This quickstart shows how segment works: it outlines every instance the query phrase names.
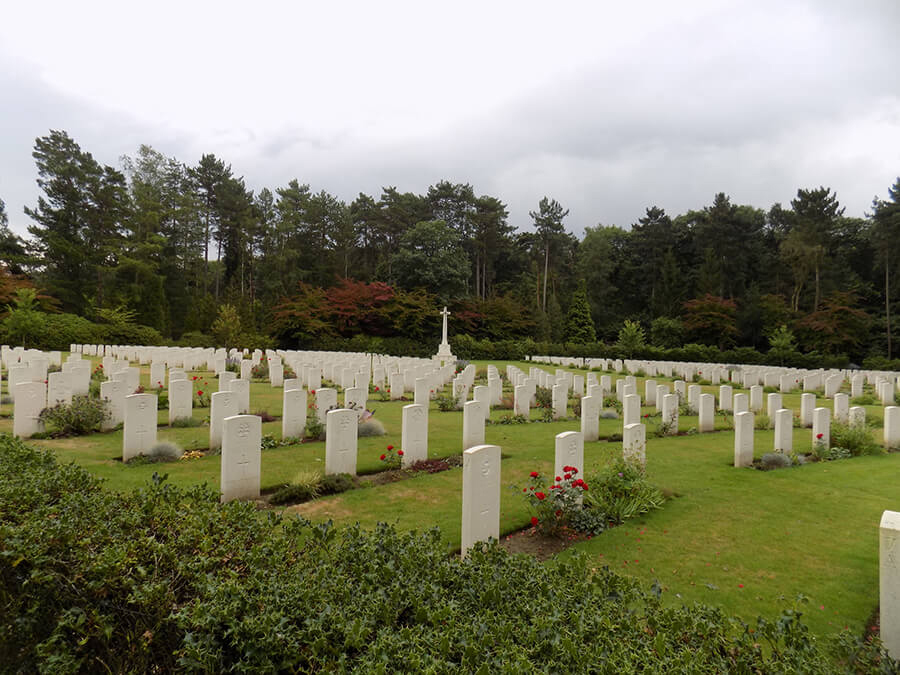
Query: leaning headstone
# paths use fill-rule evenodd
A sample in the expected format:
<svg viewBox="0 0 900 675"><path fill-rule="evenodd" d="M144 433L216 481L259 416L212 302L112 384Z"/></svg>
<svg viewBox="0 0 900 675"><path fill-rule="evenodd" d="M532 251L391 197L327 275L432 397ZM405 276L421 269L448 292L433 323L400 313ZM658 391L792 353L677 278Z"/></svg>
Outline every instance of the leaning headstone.
<svg viewBox="0 0 900 675"><path fill-rule="evenodd" d="M582 476L584 473L584 441L581 433L574 431L568 431L556 435L555 440L555 454L554 475L562 477L565 472L563 467L568 466L576 467Z"/></svg>
<svg viewBox="0 0 900 675"><path fill-rule="evenodd" d="M419 461L425 461L428 457L428 411L427 406L420 404L405 405L402 410L401 433L401 446L404 453L402 459L402 466L407 467Z"/></svg>
<svg viewBox="0 0 900 675"><path fill-rule="evenodd" d="M170 427L176 419L192 418L192 389L191 382L187 380L175 380L170 382L169 389L169 403L168 416Z"/></svg>
<svg viewBox="0 0 900 675"><path fill-rule="evenodd" d="M590 442L597 441L599 437L599 422L600 402L598 398L593 396L586 396L581 399L581 432L585 442Z"/></svg>
<svg viewBox="0 0 900 675"><path fill-rule="evenodd" d="M326 475L345 473L355 476L357 463L358 425L358 416L354 410L344 409L337 409L326 413L326 438L325 471Z"/></svg>
<svg viewBox="0 0 900 675"><path fill-rule="evenodd" d="M775 412L774 419L774 451L788 454L793 451L793 418L791 410L787 409L780 409Z"/></svg>
<svg viewBox="0 0 900 675"><path fill-rule="evenodd" d="M282 434L282 438L302 438L304 434L307 420L307 394L305 390L299 388L295 389L285 389L283 393Z"/></svg>
<svg viewBox="0 0 900 675"><path fill-rule="evenodd" d="M646 462L646 428L644 424L640 423L625 425L623 432L623 457L626 461L639 463L642 467Z"/></svg>
<svg viewBox="0 0 900 675"><path fill-rule="evenodd" d="M754 413L750 412L744 412L734 416L735 433L734 442L734 467L747 467L752 466L754 455Z"/></svg>
<svg viewBox="0 0 900 675"><path fill-rule="evenodd" d="M220 448L222 443L223 423L225 418L235 416L239 414L238 407L238 400L234 392L230 391L221 391L212 394L210 408L209 449L215 449Z"/></svg>
<svg viewBox="0 0 900 675"><path fill-rule="evenodd" d="M222 503L238 499L257 499L260 495L261 465L261 418L256 415L238 415L228 417L223 420L223 429L221 459L221 499Z"/></svg>
<svg viewBox="0 0 900 675"><path fill-rule="evenodd" d="M13 416L13 435L20 438L29 438L44 429L39 415L45 406L45 386L42 380L41 382L21 382L15 385L15 394Z"/></svg>
<svg viewBox="0 0 900 675"><path fill-rule="evenodd" d="M136 456L148 452L157 442L157 396L153 394L134 394L125 396L123 442L123 463Z"/></svg>
<svg viewBox="0 0 900 675"><path fill-rule="evenodd" d="M107 405L108 417L101 424L101 430L109 430L124 422L124 416L125 398L126 394L124 382L120 381L109 380L100 384L100 397L107 401Z"/></svg>
<svg viewBox="0 0 900 675"><path fill-rule="evenodd" d="M896 406L889 406L884 409L884 443L886 448L891 449L900 448L900 407Z"/></svg>
<svg viewBox="0 0 900 675"><path fill-rule="evenodd" d="M500 447L495 445L482 445L465 450L463 454L463 485L461 554L464 558L469 550L478 542L499 538L500 492Z"/></svg>
<svg viewBox="0 0 900 675"><path fill-rule="evenodd" d="M894 659L900 660L900 512L885 510L880 521L879 570L880 601L879 605L880 617L880 638L889 655Z"/></svg>
<svg viewBox="0 0 900 675"><path fill-rule="evenodd" d="M711 394L701 394L699 397L699 409L698 430L702 433L714 431L715 423L715 397Z"/></svg>

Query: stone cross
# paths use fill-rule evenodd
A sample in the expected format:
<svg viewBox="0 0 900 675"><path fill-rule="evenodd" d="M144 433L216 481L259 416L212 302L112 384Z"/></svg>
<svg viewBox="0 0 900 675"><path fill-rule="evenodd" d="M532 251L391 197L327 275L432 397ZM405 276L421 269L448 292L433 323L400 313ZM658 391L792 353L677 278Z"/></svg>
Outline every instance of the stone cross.
<svg viewBox="0 0 900 675"><path fill-rule="evenodd" d="M439 313L443 316L442 333L442 344L448 344L448 318L450 313L444 305L443 311Z"/></svg>

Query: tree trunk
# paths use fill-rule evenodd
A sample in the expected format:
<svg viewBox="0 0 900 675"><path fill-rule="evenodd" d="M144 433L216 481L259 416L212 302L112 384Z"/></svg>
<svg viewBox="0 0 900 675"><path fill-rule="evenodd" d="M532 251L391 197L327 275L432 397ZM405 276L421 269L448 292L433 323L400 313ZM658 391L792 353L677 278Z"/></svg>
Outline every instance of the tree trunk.
<svg viewBox="0 0 900 675"><path fill-rule="evenodd" d="M816 263L815 270L815 294L814 299L813 312L817 311L820 301L820 267L818 263Z"/></svg>
<svg viewBox="0 0 900 675"><path fill-rule="evenodd" d="M889 266L889 251L886 250L885 254L886 258L885 265L885 292L886 314L887 346L887 358L892 359L892 337L891 326L890 303L890 289Z"/></svg>
<svg viewBox="0 0 900 675"><path fill-rule="evenodd" d="M549 241L545 246L545 262L544 271L543 288L542 311L546 312L547 287L547 283L549 262Z"/></svg>

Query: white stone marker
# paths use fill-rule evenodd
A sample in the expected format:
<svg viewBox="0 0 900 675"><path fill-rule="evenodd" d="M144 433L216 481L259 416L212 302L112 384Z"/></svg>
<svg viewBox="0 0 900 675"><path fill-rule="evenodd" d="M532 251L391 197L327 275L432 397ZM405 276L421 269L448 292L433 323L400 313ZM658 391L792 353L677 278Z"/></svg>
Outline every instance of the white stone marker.
<svg viewBox="0 0 900 675"><path fill-rule="evenodd" d="M463 485L461 554L464 558L469 550L478 542L499 538L500 492L500 478L501 468L500 447L495 445L482 445L465 450L463 454Z"/></svg>
<svg viewBox="0 0 900 675"><path fill-rule="evenodd" d="M643 466L646 464L646 428L644 424L640 423L625 425L623 432L623 458L629 462L636 462Z"/></svg>
<svg viewBox="0 0 900 675"><path fill-rule="evenodd" d="M562 477L565 472L562 467L568 466L572 466L578 469L578 476L583 478L584 470L584 442L582 434L576 431L568 431L556 435L555 440L555 453L554 476L558 476Z"/></svg>
<svg viewBox="0 0 900 675"><path fill-rule="evenodd" d="M889 406L884 409L884 443L886 448L900 448L900 407L896 406Z"/></svg>
<svg viewBox="0 0 900 675"><path fill-rule="evenodd" d="M792 411L788 409L779 409L775 413L773 421L775 430L774 437L774 451L789 454L793 451L793 422Z"/></svg>
<svg viewBox="0 0 900 675"><path fill-rule="evenodd" d="M15 400L16 389L18 384L28 382L30 381L31 373L30 368L24 365L13 365L8 368L7 380L8 392L13 401ZM68 372L72 372L70 368Z"/></svg>
<svg viewBox="0 0 900 675"><path fill-rule="evenodd" d="M562 384L557 384L552 387L552 406L554 419L562 419L566 417L568 398L568 390L566 386Z"/></svg>
<svg viewBox="0 0 900 675"><path fill-rule="evenodd" d="M732 398L733 406L734 415L742 412L746 412L750 410L749 397L746 393L735 393Z"/></svg>
<svg viewBox="0 0 900 675"><path fill-rule="evenodd" d="M880 637L885 648L893 659L900 659L900 512L886 511L882 515L880 523L879 563L880 609Z"/></svg>
<svg viewBox="0 0 900 675"><path fill-rule="evenodd" d="M719 410L729 411L732 410L732 398L733 390L730 385L721 385L719 388Z"/></svg>
<svg viewBox="0 0 900 675"><path fill-rule="evenodd" d="M307 394L305 390L298 388L293 389L285 389L283 393L282 438L302 438L304 434L307 420Z"/></svg>
<svg viewBox="0 0 900 675"><path fill-rule="evenodd" d="M429 378L425 377L415 378L414 387L414 404L428 405L430 398L430 383Z"/></svg>
<svg viewBox="0 0 900 675"><path fill-rule="evenodd" d="M337 402L338 398L337 391L331 388L322 388L315 391L317 411L319 422L325 422L325 416L329 410L337 409Z"/></svg>
<svg viewBox="0 0 900 675"><path fill-rule="evenodd" d="M484 445L485 431L485 422L482 404L475 401L469 401L464 404L463 411L463 427L462 438L463 450L480 445Z"/></svg>
<svg viewBox="0 0 900 675"><path fill-rule="evenodd" d="M234 392L230 391L222 391L211 394L210 415L209 448L214 449L220 448L222 443L223 426L223 422L226 417L230 417L238 415L238 401Z"/></svg>
<svg viewBox="0 0 900 675"><path fill-rule="evenodd" d="M850 407L848 416L849 420L849 425L852 427L864 427L866 419L866 412L864 407L859 406Z"/></svg>
<svg viewBox="0 0 900 675"><path fill-rule="evenodd" d="M678 422L679 418L678 403L678 396L674 394L667 394L663 397L662 404L662 424L667 427L666 435L677 435L678 431Z"/></svg>
<svg viewBox="0 0 900 675"><path fill-rule="evenodd" d="M308 378L306 383L307 387L310 391L316 391L321 387L322 375L321 367L315 366L308 371Z"/></svg>
<svg viewBox="0 0 900 675"><path fill-rule="evenodd" d="M230 391L229 384L233 379L236 379L236 373L229 371L221 371L218 376L218 391Z"/></svg>
<svg viewBox="0 0 900 675"><path fill-rule="evenodd" d="M831 410L823 407L814 408L813 415L812 439L813 447L817 445L823 445L826 450L830 448L830 434Z"/></svg>
<svg viewBox="0 0 900 675"><path fill-rule="evenodd" d="M699 397L699 409L698 430L702 433L714 431L715 423L715 397L711 394L701 394Z"/></svg>
<svg viewBox="0 0 900 675"><path fill-rule="evenodd" d="M168 414L170 427L177 418L192 418L192 383L187 380L176 380L169 383L169 407Z"/></svg>
<svg viewBox="0 0 900 675"><path fill-rule="evenodd" d="M13 435L20 438L29 438L33 435L43 430L43 425L38 417L45 406L45 386L42 380L41 382L21 382L15 385L15 392L13 422Z"/></svg>
<svg viewBox="0 0 900 675"><path fill-rule="evenodd" d="M763 408L763 395L764 391L762 385L752 385L750 388L750 411L755 412L753 413L761 412Z"/></svg>
<svg viewBox="0 0 900 675"><path fill-rule="evenodd" d="M123 462L127 462L131 458L149 451L157 443L157 396L153 394L133 394L125 396L123 442Z"/></svg>
<svg viewBox="0 0 900 675"><path fill-rule="evenodd" d="M488 384L492 405L499 405L502 401L502 380L498 375L497 377L488 377Z"/></svg>
<svg viewBox="0 0 900 675"><path fill-rule="evenodd" d="M639 423L641 418L641 404L640 397L635 394L630 395L625 395L623 402L623 426Z"/></svg>
<svg viewBox="0 0 900 675"><path fill-rule="evenodd" d="M650 379L646 379L644 385L645 391L644 400L648 406L655 405L656 397L656 393L657 381Z"/></svg>
<svg viewBox="0 0 900 675"><path fill-rule="evenodd" d="M782 401L782 395L779 393L769 393L767 397L767 415L770 419L770 421L774 420L776 412L784 407Z"/></svg>
<svg viewBox="0 0 900 675"><path fill-rule="evenodd" d="M473 400L481 404L485 419L486 420L490 418L491 402L490 387L483 385L478 385L473 388Z"/></svg>
<svg viewBox="0 0 900 675"><path fill-rule="evenodd" d="M530 398L530 388L526 385L519 385L514 388L514 415L522 415L526 417L530 416L529 404Z"/></svg>
<svg viewBox="0 0 900 675"><path fill-rule="evenodd" d="M752 466L754 455L754 413L750 412L745 412L734 416L735 433L734 448L734 466L739 468Z"/></svg>
<svg viewBox="0 0 900 675"><path fill-rule="evenodd" d="M362 416L366 409L367 397L367 390L360 387L351 387L344 390L344 408L352 409L357 412L358 418Z"/></svg>
<svg viewBox="0 0 900 675"><path fill-rule="evenodd" d="M326 445L325 474L336 474L345 473L355 476L357 463L358 419L356 411L345 409L337 409L326 413Z"/></svg>
<svg viewBox="0 0 900 675"><path fill-rule="evenodd" d="M694 413L699 413L700 397L702 394L702 389L700 385L692 384L687 387L687 403L690 410Z"/></svg>
<svg viewBox="0 0 900 675"><path fill-rule="evenodd" d="M242 359L240 363L240 379L247 380L249 381L251 378L253 365L253 361L248 359Z"/></svg>
<svg viewBox="0 0 900 675"><path fill-rule="evenodd" d="M585 384L585 380L583 375L573 375L573 393L578 396L583 396L585 391L584 388Z"/></svg>
<svg viewBox="0 0 900 675"><path fill-rule="evenodd" d="M390 388L390 400L398 400L402 398L404 393L403 375L399 373L392 373L389 378Z"/></svg>
<svg viewBox="0 0 900 675"><path fill-rule="evenodd" d="M270 382L273 387L282 387L284 382L284 367L282 364L270 363L269 371L270 373Z"/></svg>
<svg viewBox="0 0 900 675"><path fill-rule="evenodd" d="M863 395L863 389L865 381L865 376L860 374L856 374L851 379L851 397L855 398Z"/></svg>
<svg viewBox="0 0 900 675"><path fill-rule="evenodd" d="M668 386L664 385L657 385L656 389L655 406L657 411L661 411L663 406L663 400L665 396L669 395L669 390Z"/></svg>
<svg viewBox="0 0 900 675"><path fill-rule="evenodd" d="M813 410L815 409L816 397L815 393L803 393L801 396L801 406L800 415L801 425L806 428L811 427L813 422Z"/></svg>
<svg viewBox="0 0 900 675"><path fill-rule="evenodd" d="M834 396L833 403L834 417L835 421L843 424L847 424L849 420L849 396L845 393L837 392Z"/></svg>
<svg viewBox="0 0 900 675"><path fill-rule="evenodd" d="M123 382L110 380L100 384L100 397L107 400L107 409L110 415L101 424L101 430L108 430L113 428L124 421L125 394L125 387Z"/></svg>
<svg viewBox="0 0 900 675"><path fill-rule="evenodd" d="M600 402L598 398L593 396L586 396L581 399L581 433L585 442L597 441L599 437L599 422Z"/></svg>
<svg viewBox="0 0 900 675"><path fill-rule="evenodd" d="M149 387L151 389L159 389L163 387L165 382L165 362L152 361L150 366Z"/></svg>
<svg viewBox="0 0 900 675"><path fill-rule="evenodd" d="M238 415L228 417L223 420L223 430L221 460L221 499L222 503L238 499L257 499L260 494L261 466L261 418L256 415Z"/></svg>
<svg viewBox="0 0 900 675"><path fill-rule="evenodd" d="M401 461L403 468L408 467L419 461L425 461L428 457L428 408L420 403L403 406L401 428L401 447L404 453Z"/></svg>
<svg viewBox="0 0 900 675"><path fill-rule="evenodd" d="M61 372L48 373L47 382L47 406L52 407L60 403L68 405L72 400L72 391L69 374Z"/></svg>
<svg viewBox="0 0 900 675"><path fill-rule="evenodd" d="M248 414L250 406L250 379L241 379L235 378L228 383L229 391L235 394L237 400L238 410L236 414Z"/></svg>

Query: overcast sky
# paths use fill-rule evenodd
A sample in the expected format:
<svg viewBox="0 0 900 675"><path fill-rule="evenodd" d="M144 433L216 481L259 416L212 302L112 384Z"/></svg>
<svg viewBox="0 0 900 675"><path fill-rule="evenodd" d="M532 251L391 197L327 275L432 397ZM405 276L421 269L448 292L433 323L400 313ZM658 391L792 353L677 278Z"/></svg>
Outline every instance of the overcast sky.
<svg viewBox="0 0 900 675"><path fill-rule="evenodd" d="M49 2L6 2L0 17L0 192L14 230L23 234L28 222L21 209L37 202L36 170L31 154L35 138L61 128L103 163L115 165L143 143L193 166L205 152L218 155L255 190L285 186L293 177L350 202L361 191L377 197L384 185L422 194L439 179L471 183L477 193L496 196L509 205L511 223L524 229L544 194L571 210L564 224L575 233L595 224L630 226L653 204L673 215L710 204L716 191L761 208L789 202L799 188L832 187L849 215L864 216L876 194L882 198L900 173L900 80L897 76L900 0L577 2L322 2Z"/></svg>

